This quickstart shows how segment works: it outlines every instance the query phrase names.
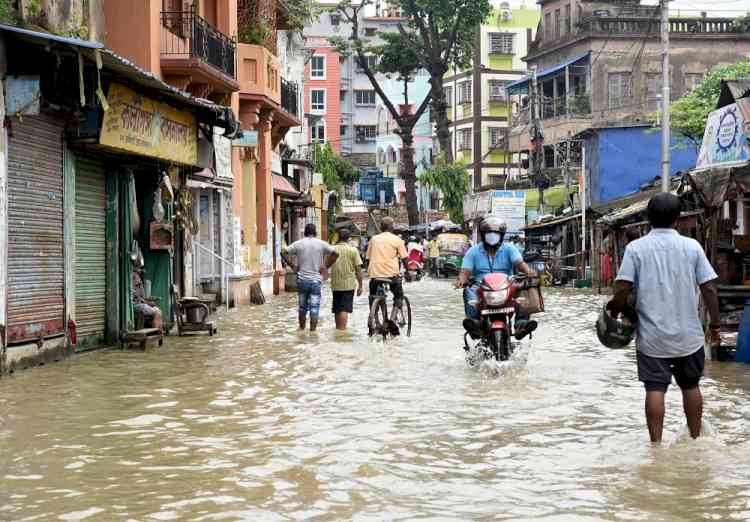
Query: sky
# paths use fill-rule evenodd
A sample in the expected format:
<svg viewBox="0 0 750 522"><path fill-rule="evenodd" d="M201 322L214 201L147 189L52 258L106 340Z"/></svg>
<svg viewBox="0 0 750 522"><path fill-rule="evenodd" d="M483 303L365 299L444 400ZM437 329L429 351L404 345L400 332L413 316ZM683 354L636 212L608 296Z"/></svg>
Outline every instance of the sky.
<svg viewBox="0 0 750 522"><path fill-rule="evenodd" d="M750 11L750 0L672 0L670 3L670 12L679 11L680 14L693 15L698 14L702 11L706 11L710 16L723 17L732 17L740 15ZM655 5L659 2L655 0L645 0L641 3Z"/></svg>

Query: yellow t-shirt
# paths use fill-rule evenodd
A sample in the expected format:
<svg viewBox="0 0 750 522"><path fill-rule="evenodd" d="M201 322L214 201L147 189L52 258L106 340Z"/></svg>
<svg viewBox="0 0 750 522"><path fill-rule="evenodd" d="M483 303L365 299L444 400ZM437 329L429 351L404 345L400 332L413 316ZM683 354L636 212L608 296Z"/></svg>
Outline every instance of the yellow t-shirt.
<svg viewBox="0 0 750 522"><path fill-rule="evenodd" d="M400 275L400 260L407 257L406 247L403 240L397 236L389 232L384 232L371 238L368 247L367 257L369 261L368 273L370 277L395 277Z"/></svg>
<svg viewBox="0 0 750 522"><path fill-rule="evenodd" d="M343 242L339 242L335 247L339 257L331 268L330 275L330 285L332 290L337 291L351 291L356 289L358 285L357 274L363 264L357 249Z"/></svg>
<svg viewBox="0 0 750 522"><path fill-rule="evenodd" d="M429 257L431 258L435 258L439 257L439 245L437 239L433 239L430 243L429 250Z"/></svg>

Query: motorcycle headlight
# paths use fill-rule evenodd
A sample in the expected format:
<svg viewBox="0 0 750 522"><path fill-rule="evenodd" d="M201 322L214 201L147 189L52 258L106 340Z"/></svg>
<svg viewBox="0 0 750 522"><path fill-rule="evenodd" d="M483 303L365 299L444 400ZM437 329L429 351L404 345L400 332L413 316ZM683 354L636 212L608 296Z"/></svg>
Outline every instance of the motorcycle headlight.
<svg viewBox="0 0 750 522"><path fill-rule="evenodd" d="M507 289L503 290L485 292L484 297L486 304L490 306L498 306L502 305L506 302L508 295L508 290Z"/></svg>

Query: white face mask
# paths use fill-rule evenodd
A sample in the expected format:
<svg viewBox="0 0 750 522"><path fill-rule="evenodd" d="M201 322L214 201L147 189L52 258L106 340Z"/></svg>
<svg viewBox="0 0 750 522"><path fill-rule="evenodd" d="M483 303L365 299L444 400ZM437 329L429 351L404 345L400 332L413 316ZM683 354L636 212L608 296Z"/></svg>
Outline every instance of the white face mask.
<svg viewBox="0 0 750 522"><path fill-rule="evenodd" d="M493 232L489 232L485 234L484 238L484 242L491 246L495 246L499 244L500 242L501 237L499 233Z"/></svg>

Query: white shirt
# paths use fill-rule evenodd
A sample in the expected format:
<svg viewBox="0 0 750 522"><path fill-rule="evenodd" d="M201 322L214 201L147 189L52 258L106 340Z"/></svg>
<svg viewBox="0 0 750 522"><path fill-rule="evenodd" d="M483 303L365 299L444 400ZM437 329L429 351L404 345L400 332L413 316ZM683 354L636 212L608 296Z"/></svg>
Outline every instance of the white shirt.
<svg viewBox="0 0 750 522"><path fill-rule="evenodd" d="M693 239L682 236L674 229L653 229L648 235L630 243L626 248L622 265L616 279L633 283L638 292L636 308L638 313L637 349L646 355L657 358L683 357L692 354L704 346L704 335L699 314L698 286L718 278L699 243Z"/></svg>

